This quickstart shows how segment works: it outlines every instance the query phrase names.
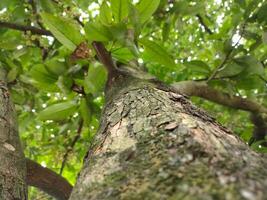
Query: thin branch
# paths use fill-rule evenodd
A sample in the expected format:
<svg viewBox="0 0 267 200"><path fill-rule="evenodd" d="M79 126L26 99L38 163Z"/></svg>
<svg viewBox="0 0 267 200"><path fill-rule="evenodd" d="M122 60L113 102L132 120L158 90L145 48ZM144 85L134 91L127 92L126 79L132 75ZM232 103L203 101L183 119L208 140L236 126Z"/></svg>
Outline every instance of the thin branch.
<svg viewBox="0 0 267 200"><path fill-rule="evenodd" d="M243 36L243 34L245 30L246 23L244 23L241 29L240 36L238 40L227 53L224 59L221 64L217 67L214 70L209 78L208 78L207 82L208 82L213 79L217 75L219 71L223 69L225 65L228 61L228 59L229 61L234 50L238 45ZM232 41L232 39L234 35L233 33L230 40Z"/></svg>
<svg viewBox="0 0 267 200"><path fill-rule="evenodd" d="M74 19L75 20L83 27L86 25L80 20L78 16L75 16Z"/></svg>
<svg viewBox="0 0 267 200"><path fill-rule="evenodd" d="M267 135L267 120L262 114L258 113L251 113L251 117L250 118L254 126L253 134L249 141L249 146L250 146L255 142L260 141L264 141L262 144L263 145L267 147L267 142L263 140L265 140L265 136Z"/></svg>
<svg viewBox="0 0 267 200"><path fill-rule="evenodd" d="M175 83L172 85L177 92L190 96L197 96L214 102L222 105L231 107L237 109L239 109L247 111L254 113L266 113L267 115L267 108L256 102L236 96L231 95L227 93L225 93L210 87L204 82L187 81L183 81L181 82Z"/></svg>
<svg viewBox="0 0 267 200"><path fill-rule="evenodd" d="M47 30L43 29L40 29L33 26L20 25L15 23L11 23L2 21L0 21L0 28L6 28L22 31L29 31L33 34L41 35L52 36L53 36L51 32Z"/></svg>
<svg viewBox="0 0 267 200"><path fill-rule="evenodd" d="M101 42L94 41L92 44L96 52L98 58L101 63L106 67L108 72L109 80L117 73L117 69L110 54L105 47ZM21 31L29 31L33 34L52 36L54 35L49 31L44 29L40 29L32 26L25 26L13 23L6 22L0 21L0 28L8 28ZM43 56L46 58L47 54L46 56Z"/></svg>
<svg viewBox="0 0 267 200"><path fill-rule="evenodd" d="M92 44L96 52L96 54L99 60L107 69L110 76L116 72L116 67L110 53L107 50L101 42L94 41Z"/></svg>
<svg viewBox="0 0 267 200"><path fill-rule="evenodd" d="M84 96L86 95L85 90L84 92L84 87L78 85L74 83L73 83L71 87L72 91L73 91Z"/></svg>
<svg viewBox="0 0 267 200"><path fill-rule="evenodd" d="M37 24L43 29L45 29L43 25L40 21L40 16L38 14L37 8L35 0L29 0L29 4L31 5L33 15L35 16Z"/></svg>
<svg viewBox="0 0 267 200"><path fill-rule="evenodd" d="M26 159L26 163L27 171L26 181L29 186L33 186L38 188L42 190L48 194L60 200L67 200L69 197L72 190L72 185L64 178L50 169L43 167L39 164L29 159Z"/></svg>
<svg viewBox="0 0 267 200"><path fill-rule="evenodd" d="M72 151L76 143L80 137L83 125L83 121L82 119L79 123L79 124L76 135L73 140L69 147L68 147L66 152L65 153L63 157L63 161L61 166L59 174L62 174L64 168L68 158L69 153Z"/></svg>
<svg viewBox="0 0 267 200"><path fill-rule="evenodd" d="M213 33L210 28L206 25L201 15L197 14L196 17L198 18L199 22L204 28L207 33L211 35L213 34Z"/></svg>

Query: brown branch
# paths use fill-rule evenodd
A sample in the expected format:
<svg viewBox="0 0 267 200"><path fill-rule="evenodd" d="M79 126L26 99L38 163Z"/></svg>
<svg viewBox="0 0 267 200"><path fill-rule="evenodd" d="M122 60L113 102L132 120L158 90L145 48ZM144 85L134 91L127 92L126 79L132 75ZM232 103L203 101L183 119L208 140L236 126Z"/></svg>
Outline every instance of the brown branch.
<svg viewBox="0 0 267 200"><path fill-rule="evenodd" d="M238 96L234 96L227 93L222 92L208 86L207 83L203 82L187 81L181 81L183 82L174 83L173 86L177 92L190 96L197 96L214 102L219 104L237 109L239 109L247 111L254 113L266 113L267 115L267 108L266 108L258 103L247 99L242 98Z"/></svg>
<svg viewBox="0 0 267 200"><path fill-rule="evenodd" d="M208 86L206 82L186 81L182 81L184 82L179 82L172 85L174 87L175 91L189 96L195 96L203 98L222 105L251 112L251 120L254 125L253 135L249 141L249 145L257 141L264 140L267 133L267 120L263 118L262 114L267 114L267 108L263 106L256 102L236 96L234 96L212 88ZM263 142L262 145L267 146L267 142Z"/></svg>
<svg viewBox="0 0 267 200"><path fill-rule="evenodd" d="M211 35L213 34L213 33L210 28L206 25L201 15L197 14L196 17L198 18L199 22L204 28L207 33Z"/></svg>
<svg viewBox="0 0 267 200"><path fill-rule="evenodd" d="M261 144L262 145L267 147L267 141L264 141L265 139L266 134L267 136L267 119L265 115L265 118L262 114L258 113L251 113L251 117L250 118L254 126L253 134L248 143L250 145L251 145L255 142L259 141L263 141Z"/></svg>
<svg viewBox="0 0 267 200"><path fill-rule="evenodd" d="M107 50L101 42L94 41L92 44L96 52L96 54L99 60L106 68L107 69L110 76L116 72L116 67L110 53Z"/></svg>
<svg viewBox="0 0 267 200"><path fill-rule="evenodd" d="M42 190L48 194L60 200L67 200L69 197L72 190L72 186L66 179L49 169L41 166L41 165L29 159L26 159L27 171L26 181L29 186L33 186L38 188Z"/></svg>
<svg viewBox="0 0 267 200"><path fill-rule="evenodd" d="M72 142L65 153L63 157L63 161L61 166L59 174L62 174L64 168L68 158L69 153L72 151L76 143L80 137L83 125L83 121L82 119L79 123L79 124L76 135L75 136Z"/></svg>
<svg viewBox="0 0 267 200"><path fill-rule="evenodd" d="M7 28L15 30L23 31L27 32L25 31L29 31L33 34L42 35L50 36L53 36L51 32L47 30L43 29L40 29L33 26L20 25L15 23L11 23L2 21L0 21L0 28Z"/></svg>
<svg viewBox="0 0 267 200"><path fill-rule="evenodd" d="M84 96L86 95L86 94L84 90L84 87L78 85L74 83L73 83L71 87L72 91L77 92L75 93L80 94Z"/></svg>

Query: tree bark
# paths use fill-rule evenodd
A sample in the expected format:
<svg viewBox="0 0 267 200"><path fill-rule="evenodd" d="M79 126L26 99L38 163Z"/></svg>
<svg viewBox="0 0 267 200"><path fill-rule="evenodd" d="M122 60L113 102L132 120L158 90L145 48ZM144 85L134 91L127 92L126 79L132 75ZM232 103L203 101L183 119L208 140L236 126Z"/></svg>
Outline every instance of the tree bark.
<svg viewBox="0 0 267 200"><path fill-rule="evenodd" d="M11 100L10 95L7 88L6 79L6 73L2 67L0 70L0 200L27 200L27 186L25 181L26 173L26 165L18 133L18 129L14 107Z"/></svg>
<svg viewBox="0 0 267 200"><path fill-rule="evenodd" d="M26 159L27 170L27 174L26 178L28 186L33 186L43 191L59 200L67 200L69 197L72 189L72 185L63 177L51 170L47 168L43 167L39 164L29 159Z"/></svg>
<svg viewBox="0 0 267 200"><path fill-rule="evenodd" d="M151 82L126 76L120 76L112 83L112 87L107 95L107 101L102 113L101 124L96 137L85 159L84 165L70 198L71 200L92 199L107 200L118 199L132 200L147 199L173 200L182 199L201 199L206 200L213 199L242 200L240 199L258 200L267 199L267 164L266 157L254 152L236 136L218 123L204 112L193 105L183 96Z"/></svg>

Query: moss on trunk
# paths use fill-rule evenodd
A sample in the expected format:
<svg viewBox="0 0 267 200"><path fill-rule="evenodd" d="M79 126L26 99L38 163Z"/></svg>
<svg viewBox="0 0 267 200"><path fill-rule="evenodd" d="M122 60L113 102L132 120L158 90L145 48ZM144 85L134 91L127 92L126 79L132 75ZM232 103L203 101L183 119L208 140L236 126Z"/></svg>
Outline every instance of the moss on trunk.
<svg viewBox="0 0 267 200"><path fill-rule="evenodd" d="M144 80L120 76L109 93L107 102L102 114L101 125L96 138L90 149L79 177L71 196L70 200L91 199L107 200L118 199L132 200L147 199L204 199L221 199L236 200L240 199L257 200L266 199L267 193L267 163L263 156L252 151L242 141L229 131L217 123L203 111L195 107L183 96L160 88L156 85Z"/></svg>

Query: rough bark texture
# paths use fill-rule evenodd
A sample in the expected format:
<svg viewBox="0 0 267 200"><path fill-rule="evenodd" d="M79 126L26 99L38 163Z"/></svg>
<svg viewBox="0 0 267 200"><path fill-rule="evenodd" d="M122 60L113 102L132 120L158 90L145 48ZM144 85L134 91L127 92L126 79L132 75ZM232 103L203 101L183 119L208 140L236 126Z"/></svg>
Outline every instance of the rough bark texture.
<svg viewBox="0 0 267 200"><path fill-rule="evenodd" d="M216 122L204 112L192 105L184 96L168 91L148 82L136 79L119 77L107 98L107 102L102 114L101 125L96 138L90 149L82 170L70 198L71 200L92 199L107 200L118 199L132 200L149 199L175 199L201 199L205 200L216 199L239 200L239 199L260 200L267 198L267 163L263 156L254 152L237 137Z"/></svg>
<svg viewBox="0 0 267 200"><path fill-rule="evenodd" d="M0 69L0 200L23 200L27 199L27 187L25 182L26 166L24 157L18 133L18 130L14 108L12 104L5 80L5 73L3 69Z"/></svg>

